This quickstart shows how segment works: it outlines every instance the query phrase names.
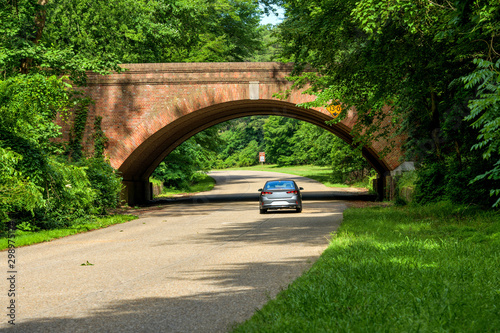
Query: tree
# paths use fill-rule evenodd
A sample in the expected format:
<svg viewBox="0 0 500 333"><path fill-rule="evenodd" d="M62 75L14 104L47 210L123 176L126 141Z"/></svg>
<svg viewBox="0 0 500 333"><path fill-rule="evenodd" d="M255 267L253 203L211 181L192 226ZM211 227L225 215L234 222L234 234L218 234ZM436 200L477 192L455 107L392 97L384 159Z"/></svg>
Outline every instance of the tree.
<svg viewBox="0 0 500 333"><path fill-rule="evenodd" d="M493 160L494 164L493 168L478 176L471 182L487 179L496 181L500 180L500 77L500 58L495 64L489 61L482 60L477 60L478 65L478 69L471 74L463 78L467 87L475 87L478 85L476 98L469 101L469 106L472 112L465 118L468 120L474 120L473 127L479 129L478 142L471 148L483 151L483 158L487 160ZM490 195L499 197L494 206L500 205L500 188L491 188Z"/></svg>
<svg viewBox="0 0 500 333"><path fill-rule="evenodd" d="M223 143L219 158L222 161L219 163L220 167L248 166L258 164L258 153L264 150L264 134L263 125L266 121L266 117L260 116L253 116L235 119L224 123L220 125L219 137Z"/></svg>
<svg viewBox="0 0 500 333"><path fill-rule="evenodd" d="M370 169L368 162L362 157L361 152L326 130L310 123L300 122L298 129L292 137L293 149L294 152L291 158L297 164L308 164L322 166L330 166L336 177L338 182L343 182L350 173L361 171L361 175L366 170Z"/></svg>
<svg viewBox="0 0 500 333"><path fill-rule="evenodd" d="M260 26L259 31L260 37L262 41L262 49L258 50L254 57L251 58L251 61L262 62L279 61L281 50L281 46L278 41L277 30L273 25L269 24L268 25Z"/></svg>
<svg viewBox="0 0 500 333"><path fill-rule="evenodd" d="M206 130L195 135L183 143L168 155L155 170L151 176L155 179L162 181L166 187L176 189L189 191L190 186L197 180L197 175L199 171L206 172L215 166L215 155L220 150L221 140L217 137L218 126L214 126Z"/></svg>
<svg viewBox="0 0 500 333"><path fill-rule="evenodd" d="M276 163L280 166L287 165L293 165L293 152L294 154L292 139L295 132L298 128L298 120L291 118L276 116L269 116L264 125L264 136L266 159L269 163Z"/></svg>
<svg viewBox="0 0 500 333"><path fill-rule="evenodd" d="M47 0L19 0L0 4L1 31L0 40L0 72L4 77L28 72L41 71L57 74L66 73L76 84L84 83L86 70L105 74L111 70L119 70L119 63L191 61L241 61L252 56L254 51L261 48L260 36L258 31L260 12L257 4L249 0L150 0L112 0L108 1L72 0L51 1Z"/></svg>
<svg viewBox="0 0 500 333"><path fill-rule="evenodd" d="M316 0L305 2L283 0L273 2L282 4L286 10L284 22L279 26L284 55L297 63L297 74L307 64L316 69L315 73L304 73L294 78L297 86L311 84L310 92L317 96L317 100L304 106L321 106L341 102L344 110L355 106L359 120L353 131L356 143L367 144L379 137L388 138L391 133L405 133L408 137L405 146L407 158L419 161L424 165L431 163L439 163L451 173L464 171L469 162L477 161L475 152L469 151L479 132L470 126L472 118L465 118L469 113L468 102L477 96L473 87L462 84L462 78L474 72L473 58L493 59L498 59L499 5L497 1L409 1L375 0L360 1ZM471 180L484 172L484 165L478 166L469 176ZM483 183L484 186L491 187L493 183ZM388 123L387 116L393 121Z"/></svg>
<svg viewBox="0 0 500 333"><path fill-rule="evenodd" d="M81 136L86 119L88 100L78 94L78 87L85 85L87 71L104 74L114 71L120 72L119 63L136 62L202 61L240 61L250 57L261 45L258 34L259 10L255 2L248 0L99 0L95 1L83 0L18 0L0 2L0 95L0 159L6 163L4 168L0 168L0 193L18 193L22 184L27 191L21 196L0 198L0 214L3 220L6 216L26 217L29 212L36 214L40 225L49 226L63 225L86 214L103 213L105 208L116 205L121 187L120 178L102 157L102 142L106 141L97 121L94 125L97 157L87 158L81 148ZM73 121L73 135L70 142L61 142L59 129L53 122L59 115L66 121ZM211 142L215 134L210 132L210 137L198 136L192 150L198 154L199 141Z"/></svg>
<svg viewBox="0 0 500 333"><path fill-rule="evenodd" d="M256 2L249 0L216 0L212 1L207 1L207 9L201 18L201 30L199 34L197 43L174 61L199 62L216 62L239 61L246 61L252 58L254 53L262 48L261 36L259 31L260 11Z"/></svg>

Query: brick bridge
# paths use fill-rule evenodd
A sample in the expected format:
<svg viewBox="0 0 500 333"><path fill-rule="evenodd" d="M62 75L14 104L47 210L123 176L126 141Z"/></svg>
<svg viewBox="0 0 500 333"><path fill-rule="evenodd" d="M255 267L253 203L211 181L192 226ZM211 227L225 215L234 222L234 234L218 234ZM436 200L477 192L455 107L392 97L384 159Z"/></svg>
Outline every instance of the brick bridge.
<svg viewBox="0 0 500 333"><path fill-rule="evenodd" d="M351 111L348 118L331 127L324 122L333 118L324 108L306 109L295 105L314 99L298 91L293 92L286 101L278 100L271 96L275 93L290 87L290 83L284 78L291 73L292 64L270 63L165 63L163 64L131 64L121 65L128 70L124 73L105 76L90 74L87 92L95 101L89 112L88 127L92 124L95 116L103 116L102 127L109 140L106 151L112 166L121 171L126 189L125 198L131 204L143 202L151 198L151 186L149 182L149 176L164 158L181 143L193 135L209 127L234 118L256 115L277 115L295 118L312 123L328 130L349 143L353 141L350 132L355 120L355 112ZM364 147L362 153L377 172L381 175L393 170L399 165L400 150L395 150L390 155L380 158L378 153L385 145L381 142L376 142L368 147ZM87 133L83 142L89 142L89 137Z"/></svg>

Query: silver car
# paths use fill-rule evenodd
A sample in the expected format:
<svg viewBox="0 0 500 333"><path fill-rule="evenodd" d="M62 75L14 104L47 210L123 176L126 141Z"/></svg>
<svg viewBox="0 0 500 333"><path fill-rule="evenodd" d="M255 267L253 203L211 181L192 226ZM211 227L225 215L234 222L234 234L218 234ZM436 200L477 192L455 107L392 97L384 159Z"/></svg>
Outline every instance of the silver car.
<svg viewBox="0 0 500 333"><path fill-rule="evenodd" d="M264 188L259 189L260 194L259 201L260 214L265 214L268 209L295 209L299 214L302 210L302 197L300 192L304 188L298 187L294 180L270 180L265 183Z"/></svg>

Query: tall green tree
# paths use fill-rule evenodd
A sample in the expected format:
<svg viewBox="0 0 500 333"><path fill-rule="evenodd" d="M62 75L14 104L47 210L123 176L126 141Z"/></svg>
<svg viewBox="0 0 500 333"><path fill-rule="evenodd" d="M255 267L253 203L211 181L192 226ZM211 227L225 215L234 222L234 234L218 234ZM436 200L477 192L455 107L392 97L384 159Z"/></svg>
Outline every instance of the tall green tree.
<svg viewBox="0 0 500 333"><path fill-rule="evenodd" d="M351 173L370 169L368 162L362 157L361 152L354 147L344 142L338 137L324 129L312 124L301 121L299 127L292 137L293 149L293 154L290 159L295 164L308 164L322 166L330 166L334 174L337 175L337 181L343 182L345 177Z"/></svg>
<svg viewBox="0 0 500 333"><path fill-rule="evenodd" d="M199 172L204 172L208 171L216 166L216 155L220 152L222 140L218 137L218 126L214 126L195 135L183 143L168 155L155 170L151 176L155 179L162 181L165 187L175 189L189 191L190 187L198 178Z"/></svg>
<svg viewBox="0 0 500 333"><path fill-rule="evenodd" d="M207 11L202 16L201 32L199 33L197 43L174 61L201 62L208 62L247 61L253 57L254 53L262 48L262 43L259 28L260 17L261 13L256 2L251 0L207 0Z"/></svg>
<svg viewBox="0 0 500 333"><path fill-rule="evenodd" d="M477 158L483 152L470 150L477 138L481 126L471 127L473 118L482 116L468 117L472 100L484 100L485 85L473 87L472 81L478 84L493 81L477 76L465 86L462 79L477 71L473 58L488 60L492 72L499 57L499 2L494 0L462 1L442 1L346 0L314 0L306 2L284 0L266 2L281 4L286 9L285 20L279 27L285 56L296 62L298 74L306 64L316 69L315 73L308 72L295 77L296 86L311 84L310 92L317 96L317 100L304 106L315 106L341 102L344 110L355 107L358 113L359 120L353 131L357 143L366 144L380 137L388 138L391 133L405 133L408 137L405 147L408 158L422 162L423 167L436 163L451 174L465 173L463 180L471 180L482 174L495 179L496 171L486 174L488 167ZM494 149L489 164L498 159L499 151ZM487 114L495 114L496 106L481 110ZM491 188L495 183L482 180L481 186ZM483 127L483 131L492 133L493 127ZM461 197L448 193L452 199ZM476 201L487 201L477 196ZM495 140L492 136L486 145ZM477 166L468 170L471 163ZM494 121L495 117L486 117Z"/></svg>
<svg viewBox="0 0 500 333"><path fill-rule="evenodd" d="M280 61L281 47L277 36L278 30L273 25L269 24L267 25L259 26L259 31L260 37L262 41L262 48L256 52L256 53L251 59L251 61L259 62L263 62Z"/></svg>
<svg viewBox="0 0 500 333"><path fill-rule="evenodd" d="M111 71L120 71L119 63L129 62L208 61L238 61L248 57L261 46L257 33L259 9L251 0L137 0L84 1L66 0L11 0L0 2L0 116L3 120L0 126L0 159L6 163L0 170L0 215L2 219L10 217L21 218L32 213L40 225L51 226L66 224L87 214L102 213L105 207L116 205L121 184L118 176L101 157L88 159L82 157L76 133L70 143L72 161L66 159L64 145L54 143L61 131L54 123L56 117L62 116L66 122L74 118L75 130L85 123L85 108L89 101L78 97L77 87L85 85L87 71L105 74ZM26 190L23 195L10 196L6 193L19 193L22 184ZM70 110L80 110L77 117L71 117ZM100 142L106 139L101 134ZM216 40L215 45L207 46Z"/></svg>
<svg viewBox="0 0 500 333"><path fill-rule="evenodd" d="M264 125L264 139L266 151L266 161L280 165L294 165L292 157L294 153L292 139L295 132L299 126L299 121L295 119L277 116L270 116Z"/></svg>
<svg viewBox="0 0 500 333"><path fill-rule="evenodd" d="M80 83L85 77L85 71L104 73L110 70L119 70L118 63L193 61L241 61L252 56L253 52L261 48L260 36L258 32L260 13L258 6L253 0L110 0L84 1L68 0L17 0L4 2L0 5L1 31L0 40L0 73L5 76L38 71L68 74L74 82Z"/></svg>
<svg viewBox="0 0 500 333"><path fill-rule="evenodd" d="M222 161L220 167L247 166L258 164L258 153L264 150L264 131L263 126L267 118L262 116L251 116L232 120L225 123L221 124L219 136L223 143L223 148L219 156Z"/></svg>

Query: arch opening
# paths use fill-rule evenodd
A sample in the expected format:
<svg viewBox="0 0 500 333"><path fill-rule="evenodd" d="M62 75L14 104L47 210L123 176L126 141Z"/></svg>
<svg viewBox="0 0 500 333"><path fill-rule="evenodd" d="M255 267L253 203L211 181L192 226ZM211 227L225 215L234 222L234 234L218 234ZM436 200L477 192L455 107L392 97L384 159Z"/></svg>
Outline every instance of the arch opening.
<svg viewBox="0 0 500 333"><path fill-rule="evenodd" d="M352 138L349 127L341 123L330 126L325 122L332 119L328 115L313 109L307 109L299 107L292 103L274 100L241 100L222 103L194 111L173 121L159 130L148 138L134 150L118 169L122 174L126 188L125 199L131 204L142 203L152 198L152 191L149 177L155 169L167 155L183 142L199 132L213 126L233 119L251 116L267 116L272 115L293 118L310 123L325 129L348 143L352 145ZM391 168L377 154L375 150L370 147L362 147L362 155L379 175L385 174Z"/></svg>

